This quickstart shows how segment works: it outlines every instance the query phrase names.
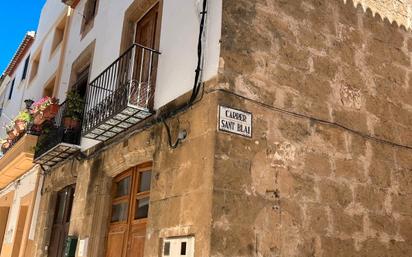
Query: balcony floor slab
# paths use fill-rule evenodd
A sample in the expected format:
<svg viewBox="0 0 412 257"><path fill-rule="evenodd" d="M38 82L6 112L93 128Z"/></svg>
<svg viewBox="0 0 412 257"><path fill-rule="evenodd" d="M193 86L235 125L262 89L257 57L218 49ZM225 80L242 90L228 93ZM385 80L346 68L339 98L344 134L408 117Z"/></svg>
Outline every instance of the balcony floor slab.
<svg viewBox="0 0 412 257"><path fill-rule="evenodd" d="M44 165L50 167L52 167L58 163L68 158L77 152L80 151L80 146L66 143L60 143L33 161L37 164Z"/></svg>
<svg viewBox="0 0 412 257"><path fill-rule="evenodd" d="M90 129L83 134L83 137L100 141L105 141L121 133L136 124L150 116L152 114L147 110L142 110L129 105L124 109L116 114L113 115L104 121L100 124L91 129Z"/></svg>

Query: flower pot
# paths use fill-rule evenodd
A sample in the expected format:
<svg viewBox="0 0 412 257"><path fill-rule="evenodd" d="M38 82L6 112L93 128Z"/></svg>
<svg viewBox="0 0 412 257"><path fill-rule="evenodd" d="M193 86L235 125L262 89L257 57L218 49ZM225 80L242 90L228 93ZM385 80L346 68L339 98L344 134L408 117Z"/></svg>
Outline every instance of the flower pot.
<svg viewBox="0 0 412 257"><path fill-rule="evenodd" d="M43 113L38 113L32 118L34 118L33 122L35 125L39 125L43 124L46 120L44 117Z"/></svg>
<svg viewBox="0 0 412 257"><path fill-rule="evenodd" d="M6 141L8 142L3 143L1 147L1 150L4 155L9 149L11 145L10 142Z"/></svg>
<svg viewBox="0 0 412 257"><path fill-rule="evenodd" d="M18 134L17 130L13 129L14 130L11 130L7 132L8 136L9 141L10 140L14 140L18 135Z"/></svg>
<svg viewBox="0 0 412 257"><path fill-rule="evenodd" d="M65 117L63 120L63 124L66 129L76 129L80 128L80 120L69 117Z"/></svg>
<svg viewBox="0 0 412 257"><path fill-rule="evenodd" d="M15 121L15 125L14 127L19 134L25 131L26 129L26 122L22 120L17 120Z"/></svg>
<svg viewBox="0 0 412 257"><path fill-rule="evenodd" d="M43 118L46 120L50 120L54 118L57 114L59 110L59 105L54 103L50 105L46 107L46 108L43 112Z"/></svg>
<svg viewBox="0 0 412 257"><path fill-rule="evenodd" d="M30 134L35 135L39 135L41 132L42 127L40 125L32 124L31 123L30 130Z"/></svg>

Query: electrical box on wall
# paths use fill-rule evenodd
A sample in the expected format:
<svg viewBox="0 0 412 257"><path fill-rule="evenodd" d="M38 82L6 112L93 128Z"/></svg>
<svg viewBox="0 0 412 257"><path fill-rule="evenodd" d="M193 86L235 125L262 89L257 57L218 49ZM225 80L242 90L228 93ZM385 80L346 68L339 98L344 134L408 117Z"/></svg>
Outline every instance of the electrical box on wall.
<svg viewBox="0 0 412 257"><path fill-rule="evenodd" d="M190 236L186 237L179 237L167 238L163 240L162 257L182 257L180 256L189 257L194 257L194 252L195 240L194 236Z"/></svg>
<svg viewBox="0 0 412 257"><path fill-rule="evenodd" d="M64 257L75 257L76 253L76 250L78 238L75 236L68 236L66 239L66 243L64 253Z"/></svg>
<svg viewBox="0 0 412 257"><path fill-rule="evenodd" d="M76 257L87 257L88 238L83 238L85 239L79 240L78 247L78 256Z"/></svg>

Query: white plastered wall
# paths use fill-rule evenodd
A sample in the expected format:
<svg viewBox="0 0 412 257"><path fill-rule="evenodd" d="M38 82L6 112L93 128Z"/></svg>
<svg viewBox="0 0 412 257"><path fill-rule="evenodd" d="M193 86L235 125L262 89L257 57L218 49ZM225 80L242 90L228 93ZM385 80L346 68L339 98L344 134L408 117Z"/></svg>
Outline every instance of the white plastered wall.
<svg viewBox="0 0 412 257"><path fill-rule="evenodd" d="M53 54L51 52L56 25L67 15L68 9L60 0L47 0L42 10L36 35L33 43L16 68L15 73L8 75L0 86L0 103L3 108L3 114L0 118L0 137L5 138L5 132L4 125L9 124L10 120L15 118L19 111L25 108L24 99L39 100L43 94L43 90L49 81L56 73L59 65L61 53L61 45L57 47ZM4 189L0 191L0 197L14 190L15 192L12 204L10 209L5 238L5 243L12 243L15 227L19 216L20 204L21 199L35 189L39 168L36 166L26 173L19 179L11 183ZM35 203L29 234L29 239L33 241L40 200L40 191L36 191ZM29 81L31 72L32 57L41 51L40 63L37 75L34 79ZM27 73L26 79L22 80L24 65L26 58L30 55L31 59ZM10 90L10 82L15 78L15 83L11 100L7 100Z"/></svg>
<svg viewBox="0 0 412 257"><path fill-rule="evenodd" d="M52 79L56 76L60 61L62 48L60 44L52 54L52 45L57 24L68 14L68 7L63 4L60 0L48 0L45 4L42 10L35 40L31 48L31 63L32 65L33 58L40 53L40 60L37 74L29 83L25 91L25 99L30 98L34 100L40 99L43 95L43 90ZM30 77L32 67L30 66L28 73Z"/></svg>
<svg viewBox="0 0 412 257"><path fill-rule="evenodd" d="M5 129L6 125L10 124L11 120L15 118L18 114L21 109L24 108L24 91L27 84L27 79L23 80L22 79L23 70L24 66L24 62L29 54L27 52L24 57L18 66L15 71L11 76L7 76L3 82L0 89L0 105L3 109L2 114L0 118L0 137L4 138L6 134ZM13 79L15 80L11 99L8 99L10 94L11 86Z"/></svg>
<svg viewBox="0 0 412 257"><path fill-rule="evenodd" d="M10 244L13 242L14 234L16 228L17 222L19 216L20 206L22 198L26 196L35 190L36 185L39 172L37 166L28 172L20 178L7 186L7 187L0 192L0 197L7 195L9 193L14 191L13 200L9 212L6 230L4 241L5 244Z"/></svg>
<svg viewBox="0 0 412 257"><path fill-rule="evenodd" d="M194 83L195 71L197 64L197 50L198 38L200 27L200 13L202 10L202 0L164 0L160 40L160 50L162 54L159 59L158 73L155 98L155 109L164 105L192 89ZM203 80L206 81L217 75L220 49L221 9L221 0L210 0L208 8L206 28L205 27L204 57L204 67Z"/></svg>
<svg viewBox="0 0 412 257"><path fill-rule="evenodd" d="M200 27L200 14L203 0L164 0L163 4L159 51L161 52L158 65L155 99L155 110L191 90L193 86L197 61L197 46ZM118 0L114 1L104 0L99 1L97 14L94 20L93 28L82 38L80 33L86 0L81 0L73 12L67 48L58 97L63 100L67 92L70 80L72 64L88 46L94 42L95 46L93 59L91 64L90 81L95 78L116 59L120 56L120 52L125 12L133 2L132 0ZM204 66L203 81L208 80L217 75L220 47L219 42L220 41L222 0L209 0L208 16L206 27L206 38L204 46ZM85 150L95 144L94 140L82 139L82 150Z"/></svg>
<svg viewBox="0 0 412 257"><path fill-rule="evenodd" d="M39 100L43 95L43 89L56 73L58 68L61 54L61 45L51 54L52 44L54 36L56 24L67 14L68 8L59 0L47 0L40 15L39 23L34 42L22 59L16 68L15 72L6 77L0 88L0 107L3 107L3 114L0 118L0 137L5 138L5 130L4 126L10 123L11 119L15 118L21 110L25 108L24 99ZM31 67L34 55L41 53L39 66L37 75L30 81ZM22 80L22 76L26 59L30 54L30 61L26 79ZM12 98L8 99L12 79L15 79L15 84L13 89Z"/></svg>

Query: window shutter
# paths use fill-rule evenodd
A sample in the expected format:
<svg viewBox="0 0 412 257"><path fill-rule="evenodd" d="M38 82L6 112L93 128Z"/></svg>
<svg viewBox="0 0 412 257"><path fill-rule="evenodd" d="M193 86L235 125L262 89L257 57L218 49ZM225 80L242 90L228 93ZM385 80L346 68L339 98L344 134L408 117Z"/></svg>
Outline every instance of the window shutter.
<svg viewBox="0 0 412 257"><path fill-rule="evenodd" d="M26 58L25 62L22 76L22 80L26 79L27 75L28 65L29 65L30 55Z"/></svg>
<svg viewBox="0 0 412 257"><path fill-rule="evenodd" d="M15 78L14 78L11 84L9 95L8 99L10 100L12 97L12 95L14 87L15 82Z"/></svg>

